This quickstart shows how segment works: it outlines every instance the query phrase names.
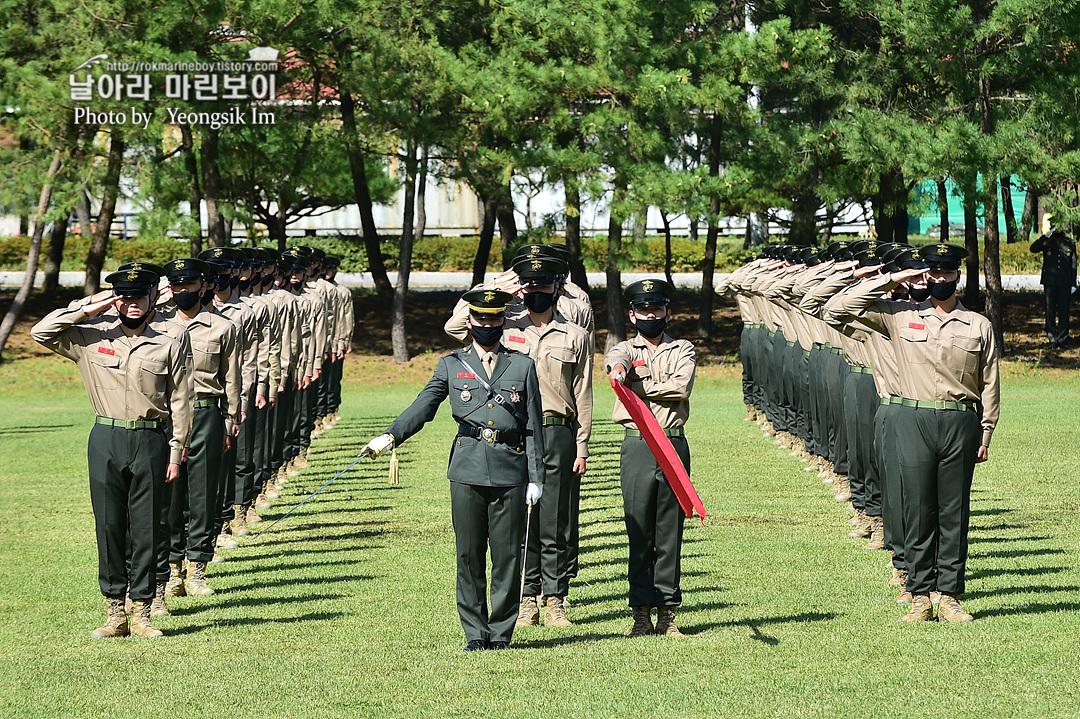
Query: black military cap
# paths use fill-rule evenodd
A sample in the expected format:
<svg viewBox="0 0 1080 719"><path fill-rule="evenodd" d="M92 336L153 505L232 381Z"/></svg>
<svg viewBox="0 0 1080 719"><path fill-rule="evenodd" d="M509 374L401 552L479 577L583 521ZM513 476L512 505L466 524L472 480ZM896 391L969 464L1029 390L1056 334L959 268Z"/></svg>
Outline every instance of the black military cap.
<svg viewBox="0 0 1080 719"><path fill-rule="evenodd" d="M917 269L927 269L928 265L922 253L924 248L905 248L893 258L893 262L902 270Z"/></svg>
<svg viewBox="0 0 1080 719"><path fill-rule="evenodd" d="M467 302L470 314L487 318L504 316L506 307L513 299L513 294L500 290L485 290L481 289L467 292L462 295L462 299Z"/></svg>
<svg viewBox="0 0 1080 719"><path fill-rule="evenodd" d="M792 261L798 264L805 264L807 259L814 254L814 248L807 246L799 247L795 246L792 251Z"/></svg>
<svg viewBox="0 0 1080 719"><path fill-rule="evenodd" d="M340 259L336 256L332 255L326 255L323 259L323 263L325 268L330 269L339 267L340 263Z"/></svg>
<svg viewBox="0 0 1080 719"><path fill-rule="evenodd" d="M929 269L942 271L959 270L963 259L967 258L968 252L964 247L947 243L938 243L921 248L921 253L927 264Z"/></svg>
<svg viewBox="0 0 1080 719"><path fill-rule="evenodd" d="M549 252L553 252L555 256L562 260L569 265L572 259L572 254L569 248L565 244L557 243L552 243L544 246L549 248Z"/></svg>
<svg viewBox="0 0 1080 719"><path fill-rule="evenodd" d="M826 261L821 258L819 253L812 248L808 248L811 250L806 253L803 259L803 263L808 267L815 267Z"/></svg>
<svg viewBox="0 0 1080 719"><path fill-rule="evenodd" d="M240 248L243 252L247 260L253 268L261 269L265 262L265 261L260 251L256 248L248 247Z"/></svg>
<svg viewBox="0 0 1080 719"><path fill-rule="evenodd" d="M165 274L171 283L178 283L196 280L200 281L212 273L210 263L194 258L182 258L172 260L164 265Z"/></svg>
<svg viewBox="0 0 1080 719"><path fill-rule="evenodd" d="M895 259L905 252L905 250L910 249L900 245L894 245L882 254L883 267L882 272L890 274L899 271L900 268Z"/></svg>
<svg viewBox="0 0 1080 719"><path fill-rule="evenodd" d="M152 271L145 269L127 269L109 274L104 280L109 283L116 294L123 297L136 297L148 295L153 288L158 285L159 275Z"/></svg>
<svg viewBox="0 0 1080 719"><path fill-rule="evenodd" d="M827 249L832 259L839 261L846 261L852 259L852 251L851 246L853 243L848 240L838 240L831 243Z"/></svg>
<svg viewBox="0 0 1080 719"><path fill-rule="evenodd" d="M230 272L230 267L209 261L203 261L206 266L204 277L205 281L214 282L216 277L221 274L226 274Z"/></svg>
<svg viewBox="0 0 1080 719"><path fill-rule="evenodd" d="M558 276L567 272L568 268L565 262L555 257L536 256L519 258L512 266L513 271L517 274L523 285L540 285L553 284L558 280Z"/></svg>
<svg viewBox="0 0 1080 719"><path fill-rule="evenodd" d="M326 257L326 253L323 249L319 248L310 248L311 252L310 253L314 262L320 262Z"/></svg>
<svg viewBox="0 0 1080 719"><path fill-rule="evenodd" d="M242 266L246 260L244 253L239 249L231 247L215 247L200 252L198 259L213 262L231 269L234 267L238 268Z"/></svg>
<svg viewBox="0 0 1080 719"><path fill-rule="evenodd" d="M866 267L879 265L884 263L883 253L879 252L876 246L872 248L866 247L855 252L852 258L858 261L861 267Z"/></svg>
<svg viewBox="0 0 1080 719"><path fill-rule="evenodd" d="M632 308L666 306L670 304L670 300L674 293L674 289L666 280L656 279L646 279L632 283L625 288L624 295L628 300Z"/></svg>
<svg viewBox="0 0 1080 719"><path fill-rule="evenodd" d="M165 270L159 265L147 262L138 261L122 264L117 268L117 272L121 272L131 270L144 270L152 272L159 278L165 276Z"/></svg>
<svg viewBox="0 0 1080 719"><path fill-rule="evenodd" d="M312 253L312 248L305 246L300 245L287 248L285 252L289 253L298 254L310 257Z"/></svg>
<svg viewBox="0 0 1080 719"><path fill-rule="evenodd" d="M311 263L309 257L305 254L296 253L288 249L286 252L282 253L279 267L283 273L288 273L307 270Z"/></svg>
<svg viewBox="0 0 1080 719"><path fill-rule="evenodd" d="M264 247L258 248L264 259L264 263L278 263L281 257L281 253L276 248Z"/></svg>

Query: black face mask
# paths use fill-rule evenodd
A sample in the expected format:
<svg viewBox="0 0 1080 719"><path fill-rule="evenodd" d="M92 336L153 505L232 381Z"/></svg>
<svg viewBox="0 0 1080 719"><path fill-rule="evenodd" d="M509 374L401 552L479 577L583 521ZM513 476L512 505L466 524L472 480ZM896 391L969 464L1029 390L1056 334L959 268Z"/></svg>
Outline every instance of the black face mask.
<svg viewBox="0 0 1080 719"><path fill-rule="evenodd" d="M667 320L667 316L656 319L635 319L635 325L639 333L643 336L651 339L661 337L666 328Z"/></svg>
<svg viewBox="0 0 1080 719"><path fill-rule="evenodd" d="M930 297L930 287L924 288L909 288L908 293L910 299L916 302L922 302L926 300Z"/></svg>
<svg viewBox="0 0 1080 719"><path fill-rule="evenodd" d="M234 276L230 276L228 282L230 287L234 289L238 288L239 282L239 275Z"/></svg>
<svg viewBox="0 0 1080 719"><path fill-rule="evenodd" d="M188 292L174 292L172 296L173 300L179 309L188 311L200 302L200 293L197 291L190 291Z"/></svg>
<svg viewBox="0 0 1080 719"><path fill-rule="evenodd" d="M201 303L204 307L208 306L212 303L214 296L215 291L212 287L203 292L200 299Z"/></svg>
<svg viewBox="0 0 1080 719"><path fill-rule="evenodd" d="M536 292L524 294L523 302L530 311L537 313L543 313L550 309L555 303L555 293Z"/></svg>
<svg viewBox="0 0 1080 719"><path fill-rule="evenodd" d="M290 279L290 284L293 290L297 292L297 293L301 292L304 284L304 279Z"/></svg>
<svg viewBox="0 0 1080 719"><path fill-rule="evenodd" d="M147 318L146 313L137 318L132 318L126 315L122 314L118 317L125 327L133 330L138 328L143 325Z"/></svg>
<svg viewBox="0 0 1080 719"><path fill-rule="evenodd" d="M472 336L476 343L484 347L490 347L499 342L503 334L504 326L486 327L474 325L470 329Z"/></svg>
<svg viewBox="0 0 1080 719"><path fill-rule="evenodd" d="M215 280L215 285L216 291L224 291L230 288L230 277L226 275L218 275Z"/></svg>
<svg viewBox="0 0 1080 719"><path fill-rule="evenodd" d="M935 299L939 301L945 301L954 295L958 284L958 279L951 282L941 282L929 283L930 294Z"/></svg>
<svg viewBox="0 0 1080 719"><path fill-rule="evenodd" d="M237 288L241 291L246 291L250 288L251 284L251 279L238 279Z"/></svg>
<svg viewBox="0 0 1080 719"><path fill-rule="evenodd" d="M274 279L274 275L270 274L268 275L264 275L261 279L261 283L264 287L270 285Z"/></svg>

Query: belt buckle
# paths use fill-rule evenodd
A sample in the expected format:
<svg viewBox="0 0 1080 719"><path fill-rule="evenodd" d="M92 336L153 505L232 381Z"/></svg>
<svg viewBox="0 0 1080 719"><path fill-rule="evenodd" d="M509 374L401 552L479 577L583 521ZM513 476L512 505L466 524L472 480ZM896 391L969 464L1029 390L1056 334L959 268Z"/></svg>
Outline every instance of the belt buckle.
<svg viewBox="0 0 1080 719"><path fill-rule="evenodd" d="M123 427L127 429L132 429L136 428L136 424L137 420L124 420L123 423Z"/></svg>
<svg viewBox="0 0 1080 719"><path fill-rule="evenodd" d="M496 431L490 428L483 428L481 431L481 435L483 439L489 443L493 443L495 439Z"/></svg>
<svg viewBox="0 0 1080 719"><path fill-rule="evenodd" d="M939 400L934 402L935 409L942 410L947 409L947 401Z"/></svg>

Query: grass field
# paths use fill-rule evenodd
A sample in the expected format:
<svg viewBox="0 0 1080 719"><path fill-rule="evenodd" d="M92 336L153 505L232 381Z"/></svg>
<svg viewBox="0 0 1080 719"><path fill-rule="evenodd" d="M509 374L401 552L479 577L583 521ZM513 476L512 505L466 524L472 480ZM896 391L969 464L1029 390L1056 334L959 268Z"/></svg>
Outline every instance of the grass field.
<svg viewBox="0 0 1080 719"><path fill-rule="evenodd" d="M609 420L612 394L598 384L593 456L582 489L582 573L571 590L573 628L518 630L511 652L466 654L454 604L454 553L445 465L453 426L447 412L400 451L402 485L387 487L387 461L360 464L278 526L211 567L215 597L170 599L172 615L157 622L167 638L94 641L88 635L103 619L85 467L85 445L92 415L69 365L39 360L16 363L28 381L0 389L0 717L412 717L416 716L569 717L1076 717L1080 712L1077 638L1080 634L1080 484L1076 476L1079 378L1010 366L1003 387L1003 418L987 463L976 470L967 602L977 621L965 626L902 624L882 552L868 552L847 536L849 516L812 475L743 421L737 381L722 374L703 377L695 389L689 433L695 482L710 514L705 526L688 521L683 566L685 603L678 619L686 640L628 639L624 541L618 485L618 434ZM312 466L265 517L264 526L352 461L361 445L413 399L418 382L372 383L353 371L338 427L312 447Z"/></svg>

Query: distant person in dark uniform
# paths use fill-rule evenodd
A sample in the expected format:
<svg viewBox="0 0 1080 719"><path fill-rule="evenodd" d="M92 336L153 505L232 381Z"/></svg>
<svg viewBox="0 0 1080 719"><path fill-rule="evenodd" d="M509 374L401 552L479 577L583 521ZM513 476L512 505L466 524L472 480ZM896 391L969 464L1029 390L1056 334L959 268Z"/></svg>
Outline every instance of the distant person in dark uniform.
<svg viewBox="0 0 1080 719"><path fill-rule="evenodd" d="M1077 281L1077 262L1075 241L1058 228L1054 227L1035 241L1030 247L1030 252L1043 252L1043 265L1040 281L1044 288L1046 311L1045 324L1049 347L1053 349L1066 349L1069 335L1069 317L1071 297Z"/></svg>

